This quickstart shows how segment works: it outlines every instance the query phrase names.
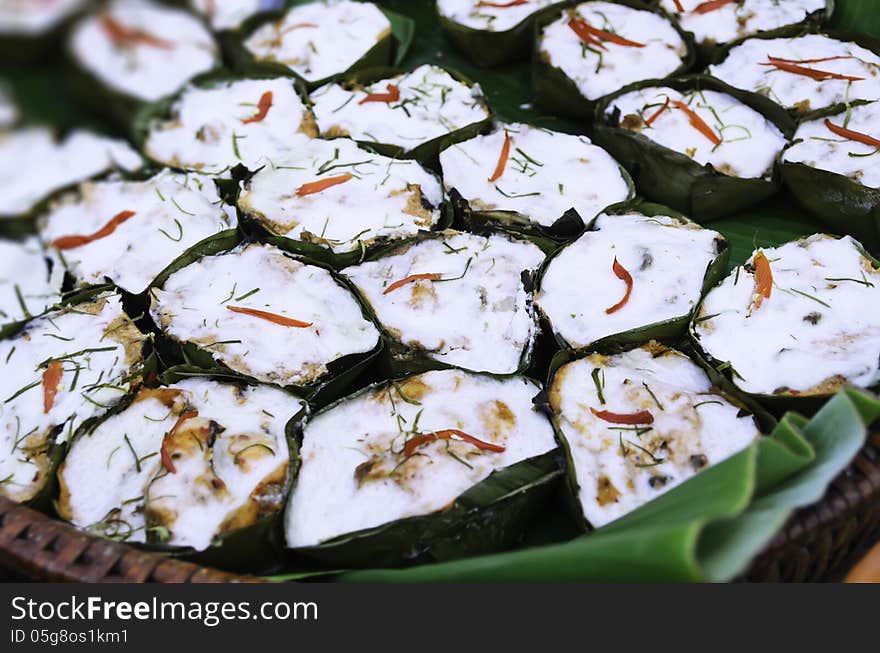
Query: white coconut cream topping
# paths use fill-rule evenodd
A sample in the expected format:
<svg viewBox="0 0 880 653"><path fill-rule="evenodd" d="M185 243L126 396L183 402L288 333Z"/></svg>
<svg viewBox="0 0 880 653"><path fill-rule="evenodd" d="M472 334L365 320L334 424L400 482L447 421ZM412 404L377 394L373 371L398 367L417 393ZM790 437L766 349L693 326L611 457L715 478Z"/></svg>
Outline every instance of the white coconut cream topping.
<svg viewBox="0 0 880 653"><path fill-rule="evenodd" d="M440 156L446 190L456 189L475 211L513 211L542 226L550 226L570 209L575 209L584 221L588 221L609 205L629 199L631 192L618 163L607 152L594 145L586 136L576 136L520 124L506 124L487 135L481 135L443 150Z"/></svg>
<svg viewBox="0 0 880 653"><path fill-rule="evenodd" d="M0 34L36 37L53 29L75 12L87 4L86 0L4 0L0 6Z"/></svg>
<svg viewBox="0 0 880 653"><path fill-rule="evenodd" d="M287 158L274 162L256 173L246 185L239 198L239 207L256 218L273 233L294 239L321 245L336 253L354 251L385 239L399 239L430 228L439 221L443 192L438 179L414 161L389 158L359 148L356 143L347 139L336 139L331 141L315 140L301 143Z"/></svg>
<svg viewBox="0 0 880 653"><path fill-rule="evenodd" d="M880 139L880 102L865 105L852 107L848 113L804 122L799 127L793 139L793 144L783 155L783 162L799 163L845 176L869 188L880 188L880 157L873 155L878 149L872 145L832 131L826 120L834 126L856 132L874 139Z"/></svg>
<svg viewBox="0 0 880 653"><path fill-rule="evenodd" d="M528 2L486 2L475 0L438 0L437 8L440 15L459 24L478 30L496 32L503 32L514 28L537 12L559 1L560 0L532 0Z"/></svg>
<svg viewBox="0 0 880 653"><path fill-rule="evenodd" d="M252 16L265 11L277 10L283 6L283 0L189 0L190 7L207 18L213 29L218 31L235 29Z"/></svg>
<svg viewBox="0 0 880 653"><path fill-rule="evenodd" d="M78 191L59 197L42 219L41 237L45 243L62 254L65 265L81 285L98 284L109 278L116 285L134 294L142 293L158 274L188 249L206 238L237 226L234 209L221 204L215 185L210 179L163 170L145 181L108 180L81 184Z"/></svg>
<svg viewBox="0 0 880 653"><path fill-rule="evenodd" d="M133 171L142 165L142 158L123 141L102 137L89 132L76 130L70 133L61 141L49 127L29 127L0 133L0 176L5 180L0 216L15 217L28 212L53 192L73 184L114 169Z"/></svg>
<svg viewBox="0 0 880 653"><path fill-rule="evenodd" d="M366 2L354 2L350 0L323 0L297 6L290 9L281 20L258 27L243 44L257 60L282 64L309 82L316 82L346 71L380 42L391 35L391 25L388 19L376 5Z"/></svg>
<svg viewBox="0 0 880 653"><path fill-rule="evenodd" d="M544 416L534 410L530 401L540 388L534 382L518 376L501 380L454 370L428 372L383 388L367 390L317 415L306 425L301 453L302 466L285 515L286 536L288 547L314 546L331 538L405 518L440 511L493 472L555 449L553 429ZM439 437L454 429L480 442L480 446L463 440L461 436ZM419 437L429 434L440 434L436 439Z"/></svg>
<svg viewBox="0 0 880 653"><path fill-rule="evenodd" d="M658 14L608 2L586 2L564 12L560 19L547 25L540 34L538 46L541 58L550 65L559 69L573 81L583 96L593 101L639 80L664 78L680 68L689 53L685 42L669 21Z"/></svg>
<svg viewBox="0 0 880 653"><path fill-rule="evenodd" d="M745 448L760 435L753 417L743 413L712 386L705 372L683 354L650 342L645 347L614 356L595 354L565 365L556 373L550 393L550 401L571 454L580 502L586 519L593 527L598 528L632 511L692 477L702 469L718 463Z"/></svg>
<svg viewBox="0 0 880 653"><path fill-rule="evenodd" d="M694 34L698 44L720 44L736 40L762 32L800 23L816 12L825 9L827 0L737 0L715 7L703 0L661 0L660 4L663 9L672 15L677 17L683 29Z"/></svg>
<svg viewBox="0 0 880 653"><path fill-rule="evenodd" d="M618 215L600 215L591 231L587 232L557 255L545 270L535 301L552 323L554 331L575 348L586 347L602 338L660 322L687 316L699 302L708 266L717 257L723 238L716 232L666 216L647 216L636 213ZM632 292L627 296L626 275L632 279Z"/></svg>
<svg viewBox="0 0 880 653"><path fill-rule="evenodd" d="M874 385L879 379L880 339L880 276L852 238L837 239L824 235L814 235L809 238L757 252L745 266L738 268L717 287L708 293L695 324L695 332L703 349L719 362L730 362L734 383L747 392L765 394L831 394L847 382L862 387Z"/></svg>
<svg viewBox="0 0 880 653"><path fill-rule="evenodd" d="M0 494L22 502L33 498L45 484L51 466L50 448L53 443L65 441L88 419L101 415L123 397L137 378L136 368L142 361L142 348L145 338L123 312L120 297L106 293L93 301L35 319L14 337L0 341L0 394L4 403L0 419Z"/></svg>
<svg viewBox="0 0 880 653"><path fill-rule="evenodd" d="M190 79L219 65L219 51L210 33L198 19L185 11L147 0L113 0L106 9L80 22L73 31L70 46L78 64L112 90L145 102L152 102L174 92Z"/></svg>
<svg viewBox="0 0 880 653"><path fill-rule="evenodd" d="M260 518L281 509L287 488L288 449L284 426L304 405L302 401L277 389L257 386L244 387L202 379L189 379L167 387L141 390L130 406L103 421L94 431L76 439L58 475L61 486L59 513L79 527L107 537L132 542L148 541L205 550L217 537L254 523Z"/></svg>
<svg viewBox="0 0 880 653"><path fill-rule="evenodd" d="M37 238L30 236L20 241L0 239L0 324L15 322L40 313L60 299L64 270L58 258L45 251Z"/></svg>
<svg viewBox="0 0 880 653"><path fill-rule="evenodd" d="M733 48L724 61L709 68L709 74L735 87L764 95L783 106L803 113L850 101L880 99L880 56L854 43L840 41L818 34L810 34L794 38L750 39Z"/></svg>
<svg viewBox="0 0 880 653"><path fill-rule="evenodd" d="M252 170L285 156L303 139L318 136L313 116L300 99L291 79L250 79L214 83L208 87L188 86L170 108L170 117L151 122L143 149L149 157L166 165L213 174L223 173L239 163Z"/></svg>
<svg viewBox="0 0 880 653"><path fill-rule="evenodd" d="M304 385L316 382L327 373L327 364L346 355L368 352L378 344L379 334L374 325L363 317L360 306L347 289L337 283L326 269L301 263L272 246L250 245L223 255L206 257L170 276L162 289L152 289L152 312L155 322L174 339L195 344L210 352L215 359L233 369L261 381L284 385Z"/></svg>
<svg viewBox="0 0 880 653"><path fill-rule="evenodd" d="M423 65L406 74L377 81L363 88L346 88L338 84L324 86L311 94L315 114L321 134L326 137L348 136L356 140L400 146L403 150L411 150L422 144L487 119L490 113L479 85L471 87L454 79L447 71L435 66Z"/></svg>
<svg viewBox="0 0 880 653"><path fill-rule="evenodd" d="M777 157L787 143L785 136L775 125L761 114L730 95L710 90L680 92L668 87L648 87L627 93L615 99L608 108L606 116L619 111L621 127L637 132L663 146L685 155L702 165L710 165L717 171L730 176L746 178L759 178L770 175ZM695 125L694 114L701 122Z"/></svg>
<svg viewBox="0 0 880 653"><path fill-rule="evenodd" d="M345 269L344 273L351 279L372 306L380 322L400 342L424 353L430 358L459 367L502 374L515 372L520 366L524 353L531 348L536 329L531 307L530 295L523 286L522 272L535 270L545 258L543 252L534 244L496 235L485 237L451 231L446 231L436 237L412 244L381 259Z"/></svg>

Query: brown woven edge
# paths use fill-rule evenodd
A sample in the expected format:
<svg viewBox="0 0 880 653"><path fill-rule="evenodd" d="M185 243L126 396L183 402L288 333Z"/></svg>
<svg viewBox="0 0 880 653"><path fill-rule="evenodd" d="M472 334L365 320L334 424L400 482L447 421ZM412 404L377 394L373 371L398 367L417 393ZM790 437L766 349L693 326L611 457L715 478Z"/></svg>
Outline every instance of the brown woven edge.
<svg viewBox="0 0 880 653"><path fill-rule="evenodd" d="M0 496L0 566L35 580L62 582L147 582L170 583L235 582L261 582L257 578L218 570L188 562L141 551L127 545L87 534L67 524ZM880 535L880 432L874 432L848 469L836 478L820 502L794 513L780 533L756 559L742 579L752 581L809 581L825 579L868 548Z"/></svg>

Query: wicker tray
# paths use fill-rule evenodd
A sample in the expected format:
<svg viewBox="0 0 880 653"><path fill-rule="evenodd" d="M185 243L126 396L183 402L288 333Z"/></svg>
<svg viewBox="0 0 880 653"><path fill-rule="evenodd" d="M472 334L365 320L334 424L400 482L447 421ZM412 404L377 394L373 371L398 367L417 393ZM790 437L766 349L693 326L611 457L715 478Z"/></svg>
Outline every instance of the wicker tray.
<svg viewBox="0 0 880 653"><path fill-rule="evenodd" d="M794 514L784 528L753 563L742 579L750 581L808 581L835 579L880 537L880 432L875 432L847 470L836 478L820 502ZM238 575L137 550L133 547L86 534L36 511L0 497L0 567L27 579L50 581L88 582L258 582L254 577Z"/></svg>

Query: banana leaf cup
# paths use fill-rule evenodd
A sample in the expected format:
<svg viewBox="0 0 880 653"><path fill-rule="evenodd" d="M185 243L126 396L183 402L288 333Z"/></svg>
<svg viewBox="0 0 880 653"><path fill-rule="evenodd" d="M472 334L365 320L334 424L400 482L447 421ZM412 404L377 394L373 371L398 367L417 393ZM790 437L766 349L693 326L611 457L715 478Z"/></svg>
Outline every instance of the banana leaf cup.
<svg viewBox="0 0 880 653"><path fill-rule="evenodd" d="M181 257L170 266L159 276L145 293L143 309L151 329L160 334L157 338L156 347L165 366L176 368L176 378L207 375L214 378L242 382L254 385L272 385L306 399L312 407L319 407L337 399L349 391L371 381L375 363L382 354L386 343L380 336L375 346L366 352L348 354L326 363L326 372L306 384L271 384L227 365L219 359L211 349L190 341L177 339L160 328L151 313L151 304L156 304L155 289L161 289L173 274L206 257L230 253L241 243L235 233L226 235L221 234ZM372 313L351 283L330 267L293 255L291 259L327 271L336 285L356 301L361 314L368 323L374 324Z"/></svg>
<svg viewBox="0 0 880 653"><path fill-rule="evenodd" d="M464 363L448 363L442 360L442 354L432 356L424 347L403 342L401 333L383 323L377 308L371 304L367 291L358 286L359 276L355 275L358 265L341 270L341 274L346 277L359 295L363 304L382 334L385 345L382 356L377 364L383 378L396 378L409 374L417 374L428 371L460 368L488 374L492 371L474 368ZM537 237L524 237L498 230L494 231L485 229L476 234L447 230L422 233L413 238L388 245L365 259L364 263L370 264L404 254L412 248L426 242L442 241L445 254L458 254L460 249L449 244L446 240L461 236L477 235L487 237L495 235L509 239L513 243L529 243L535 246L546 256L556 249L556 242ZM523 270L518 275L527 297L525 309L532 324L532 334L522 349L516 369L503 374L528 374L534 369L536 348L541 337L535 318L531 297L536 269ZM442 309L435 307L432 312L436 320L442 319ZM475 348L482 349L490 345L487 341L473 343ZM463 266L470 271L471 257ZM481 281L488 279L488 272L486 277L480 276ZM490 268L495 268L495 257ZM491 296L484 301L493 301ZM496 296L496 300L504 299Z"/></svg>
<svg viewBox="0 0 880 653"><path fill-rule="evenodd" d="M556 328L546 310L541 308L541 294L548 269L573 243L560 248L547 259L537 274L536 304L543 331L552 333L559 348L575 357L586 352L617 353L652 340L672 346L676 345L685 336L693 314L701 298L727 274L730 246L726 239L718 235L714 242L715 253L705 270L702 282L700 295L694 303L694 309L682 315L637 327L623 332L604 336L590 343L573 345ZM609 216L633 214L649 217L665 216L682 225L694 227L695 223L679 212L658 204L638 200L611 206L602 213ZM583 233L589 233L595 226L594 219Z"/></svg>
<svg viewBox="0 0 880 653"><path fill-rule="evenodd" d="M624 128L622 124L623 116L608 110L615 100L629 92L656 86L666 86L682 92L709 90L728 95L760 114L779 130L786 140L792 137L796 125L786 111L767 98L736 89L710 77L700 75L664 80L649 80L624 89L604 100L597 106L593 140L612 154L630 173L638 189L648 199L667 205L688 215L699 222L714 220L733 214L773 196L780 189L782 182L777 163L763 177L753 178L736 177L721 173L710 164L701 165L686 155L659 144L641 133Z"/></svg>
<svg viewBox="0 0 880 653"><path fill-rule="evenodd" d="M284 64L258 58L246 47L245 42L259 29L265 25L281 21L287 14L290 9L316 2L316 0L287 0L285 8L278 11L260 13L245 21L239 28L218 34L218 39L225 54L235 72L246 74L260 73L297 78L309 91L351 75L358 71L371 68L399 65L407 54L415 32L415 25L412 19L382 7L378 7L390 23L390 31L349 67L318 79L306 79Z"/></svg>
<svg viewBox="0 0 880 653"><path fill-rule="evenodd" d="M870 251L874 253L880 252L880 188L866 185L852 177L806 163L786 160L786 151L781 162L781 172L783 180L792 197L805 211L815 216L834 233L852 235ZM851 110L856 111L865 103L854 103L851 108L842 112L830 110L817 114L812 120L833 119L836 124L844 124ZM876 152L865 154L849 154L853 161L863 160L869 163ZM800 140L794 140L790 149L798 144ZM827 136L835 138L830 131ZM806 126L807 120L801 125Z"/></svg>
<svg viewBox="0 0 880 653"><path fill-rule="evenodd" d="M546 436L553 448L494 471L458 496L442 510L394 520L376 526L353 531L306 546L291 546L288 540L288 560L299 567L309 561L334 568L390 567L451 560L509 548L522 540L526 527L557 489L562 475L560 455L552 428L543 415L533 413L530 401L527 406L516 407L527 411L546 428ZM310 418L305 434L307 441L309 427L324 416L349 402L357 401L368 396L394 395L403 406L415 401L408 394L410 382L418 384L420 377L416 376L376 384L327 407ZM483 375L467 373L468 377L511 382L521 378L537 395L541 390L539 383L522 377ZM288 534L289 539L291 514L296 511L295 486L287 510ZM359 485L367 480L371 471L360 465ZM302 469L297 483L303 483L304 473ZM408 428L417 429L418 418Z"/></svg>
<svg viewBox="0 0 880 653"><path fill-rule="evenodd" d="M31 34L20 32L8 32L0 33L0 49L4 54L5 61L16 65L29 65L40 63L57 53L73 24L89 11L93 4L93 0L82 0L80 3L45 29Z"/></svg>
<svg viewBox="0 0 880 653"><path fill-rule="evenodd" d="M527 58L532 48L535 24L546 14L553 13L566 4L567 0L556 2L532 13L511 28L499 31L485 30L462 24L442 14L438 4L437 11L438 22L444 33L467 58L475 65L488 68Z"/></svg>
<svg viewBox="0 0 880 653"><path fill-rule="evenodd" d="M785 35L793 30L811 29L829 22L834 13L835 7L835 0L826 0L823 8L809 14L802 20L796 23L779 26L769 30L763 30L740 37L730 41L720 43L708 38L699 40L694 33L681 26L695 43L697 50L697 58L700 68L717 60L724 51L741 43L748 38L772 38ZM666 13L671 19L680 24L679 17L675 13L667 12L661 6L661 0L648 0L648 4Z"/></svg>
<svg viewBox="0 0 880 653"><path fill-rule="evenodd" d="M577 6L578 2L568 2L564 7L548 14L544 14L535 22L534 45L531 67L531 78L536 104L542 109L552 114L585 122L593 120L597 105L601 104L610 94L592 99L584 96L573 80L558 67L551 64L543 55L542 44L544 28L559 19L567 8ZM685 43L687 51L679 66L668 75L669 78L685 74L693 68L696 60L696 48L690 36L686 33L674 21L668 21ZM650 10L641 0L615 0L615 4L619 4L633 9ZM665 13L655 10L650 11L666 19Z"/></svg>
<svg viewBox="0 0 880 653"><path fill-rule="evenodd" d="M414 159L427 168L437 171L441 170L438 157L441 150L456 143L467 140L490 130L493 123L493 114L486 98L480 93L476 100L476 105L480 107L484 116L476 121L422 142L412 147L404 147L399 144L380 142L367 138L352 136L358 143L388 157L408 159ZM347 91L356 91L380 81L406 75L413 71L405 71L398 68L381 67L362 70L336 82ZM325 126L321 124L320 110L315 109L322 138L331 138L350 135L336 125ZM479 87L475 82L456 70L441 67L454 81L464 85L476 92ZM313 94L312 100L315 105L320 101L319 96ZM396 108L404 109L405 98ZM348 101L337 109L343 108L354 96L350 96Z"/></svg>
<svg viewBox="0 0 880 653"><path fill-rule="evenodd" d="M290 416L277 416L284 421L283 438L287 448L286 466L282 474L273 473L262 481L266 486L251 496L256 502L239 521L217 526L224 532L213 535L207 547L169 545L170 532L161 522L160 513L145 515L143 541L129 540L138 529L128 522L122 509L127 502L107 514L102 520L81 528L95 535L127 543L140 549L206 565L217 566L241 572L259 573L271 570L278 556L277 535L284 502L299 469L299 455L298 434L308 413L308 407L304 400L288 391L292 405L298 404L300 408ZM245 392L261 392L261 386L249 384L240 378L231 378L180 365L170 368L154 379L144 391L161 399L163 391L180 382L198 381L215 382L235 388L234 394L245 398ZM109 419L120 416L137 403L138 397L133 392L126 400L105 416L78 431L69 445L71 451L82 438L90 438ZM54 502L61 518L69 518L71 510L70 481L59 483ZM164 439L161 451L162 462L155 475L146 479L148 486L162 477L176 472L173 456L166 454ZM138 457L130 441L125 442L137 461L137 469L156 454ZM239 451L236 458L252 447L265 445L252 445ZM173 435L182 420L164 436ZM199 446L214 446L210 441ZM276 411L281 407L273 404L272 410ZM181 415L181 420L192 415ZM113 450L110 457L118 454Z"/></svg>

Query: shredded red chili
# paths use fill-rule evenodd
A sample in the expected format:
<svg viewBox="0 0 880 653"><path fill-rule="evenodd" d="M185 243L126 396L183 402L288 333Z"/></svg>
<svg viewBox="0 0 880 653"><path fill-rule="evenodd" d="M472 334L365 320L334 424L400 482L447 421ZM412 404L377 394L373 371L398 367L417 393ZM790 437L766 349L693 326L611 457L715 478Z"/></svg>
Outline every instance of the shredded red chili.
<svg viewBox="0 0 880 653"><path fill-rule="evenodd" d="M798 65L785 60L770 56L768 56L768 62L760 64L763 66L771 66L788 73L809 77L817 81L837 80L852 81L861 81L866 78L861 77L845 75L828 71L820 70Z"/></svg>
<svg viewBox="0 0 880 653"><path fill-rule="evenodd" d="M405 457L411 456L417 449L426 444L435 440L457 440L465 442L474 446L481 450L499 453L506 451L506 447L483 441L458 429L446 429L429 433L417 435L410 439L405 443L403 452Z"/></svg>
<svg viewBox="0 0 880 653"><path fill-rule="evenodd" d="M386 85L387 92L383 93L370 93L357 103L360 105L371 102L381 102L388 103L397 102L400 98L400 91L398 86L390 83Z"/></svg>
<svg viewBox="0 0 880 653"><path fill-rule="evenodd" d="M825 126L833 133L846 139L862 143L873 147L880 148L880 140L869 135L833 124L827 117L824 122Z"/></svg>
<svg viewBox="0 0 880 653"><path fill-rule="evenodd" d="M100 19L102 28L111 40L116 46L123 47L141 44L162 49L172 49L176 46L173 42L163 39L138 28L135 28L124 25L108 14L103 14Z"/></svg>
<svg viewBox="0 0 880 653"><path fill-rule="evenodd" d="M722 8L738 0L712 0L710 1L704 2L697 6L693 11L693 13L704 14L712 12Z"/></svg>
<svg viewBox="0 0 880 653"><path fill-rule="evenodd" d="M650 424L654 422L654 417L649 411L645 410L629 414L616 413L605 410L598 411L591 407L590 410L593 415L602 420L611 423L618 424L631 425Z"/></svg>
<svg viewBox="0 0 880 653"><path fill-rule="evenodd" d="M297 190L297 195L301 197L321 192L334 186L342 184L352 179L353 175L349 173L345 173L341 175L326 178L304 184Z"/></svg>
<svg viewBox="0 0 880 653"><path fill-rule="evenodd" d="M273 93L270 91L266 91L261 97L258 103L257 111L254 116L242 120L242 124L248 124L260 122L264 120L273 104Z"/></svg>
<svg viewBox="0 0 880 653"><path fill-rule="evenodd" d="M306 322L269 312L250 308L227 305L226 308L231 311L237 313L244 314L271 322L275 324L287 327L304 328L312 326L312 323Z"/></svg>
<svg viewBox="0 0 880 653"><path fill-rule="evenodd" d="M663 105L653 114L646 120L646 125L652 125L663 113L669 109L670 105L670 98L666 95L666 99Z"/></svg>
<svg viewBox="0 0 880 653"><path fill-rule="evenodd" d="M477 7L483 7L498 8L502 9L525 5L528 4L528 0L513 0L509 2L493 2L481 0L477 3Z"/></svg>
<svg viewBox="0 0 880 653"><path fill-rule="evenodd" d="M383 295L386 295L398 289L407 284L420 280L437 281L442 279L442 273L422 273L410 275L391 284L383 291Z"/></svg>
<svg viewBox="0 0 880 653"><path fill-rule="evenodd" d="M52 408L57 394L59 384L63 374L63 367L61 361L51 361L48 365L42 375L43 397L43 403L44 413L48 414Z"/></svg>
<svg viewBox="0 0 880 653"><path fill-rule="evenodd" d="M136 214L134 211L126 210L115 215L109 222L96 232L88 235L72 235L60 237L52 241L51 244L54 248L63 250L76 248L106 237L112 234L122 224Z"/></svg>
<svg viewBox="0 0 880 653"><path fill-rule="evenodd" d="M190 419L196 418L199 414L198 410L190 410L180 415L174 425L164 438L160 450L160 456L163 467L170 473L176 473L176 468L170 455L167 450L166 445L167 440L174 436L184 422Z"/></svg>
<svg viewBox="0 0 880 653"><path fill-rule="evenodd" d="M763 252L758 252L753 259L753 264L755 268L754 276L755 280L755 296L754 307L759 309L764 299L770 298L772 292L773 280L772 270L769 261Z"/></svg>
<svg viewBox="0 0 880 653"><path fill-rule="evenodd" d="M670 100L670 103L676 108L684 112L688 117L691 126L693 127L708 139L715 145L719 145L722 142L721 139L703 119L685 103L677 100Z"/></svg>
<svg viewBox="0 0 880 653"><path fill-rule="evenodd" d="M612 32L596 28L590 25L585 21L581 19L572 19L569 23L569 27L584 40L584 34L588 35L592 38L626 47L644 48L646 44L633 41L620 36Z"/></svg>
<svg viewBox="0 0 880 653"><path fill-rule="evenodd" d="M510 136L507 130L504 131L504 141L500 155L492 176L488 178L488 182L492 183L498 180L504 173L509 157L511 146L511 141Z"/></svg>
<svg viewBox="0 0 880 653"><path fill-rule="evenodd" d="M612 268L615 275L626 284L626 290L622 299L616 304L606 310L606 314L611 314L621 309L629 300L633 287L633 280L631 274L620 264L615 256Z"/></svg>

